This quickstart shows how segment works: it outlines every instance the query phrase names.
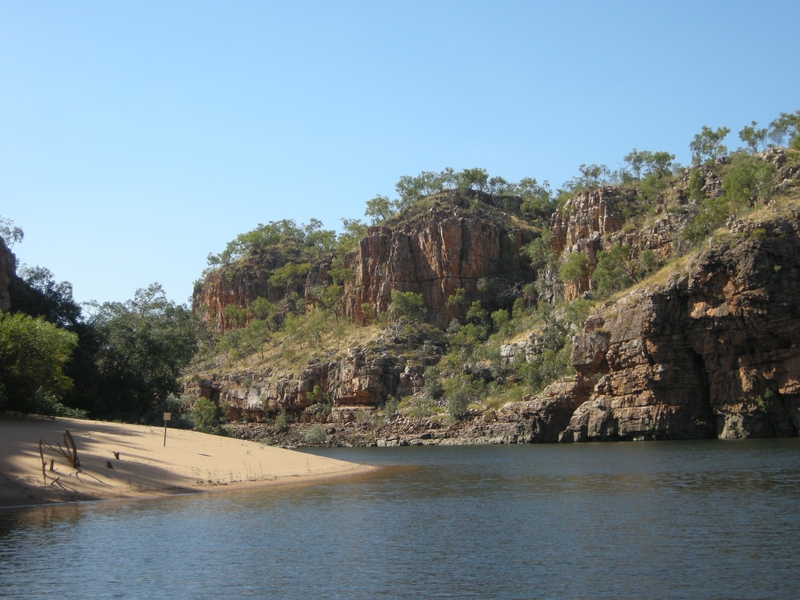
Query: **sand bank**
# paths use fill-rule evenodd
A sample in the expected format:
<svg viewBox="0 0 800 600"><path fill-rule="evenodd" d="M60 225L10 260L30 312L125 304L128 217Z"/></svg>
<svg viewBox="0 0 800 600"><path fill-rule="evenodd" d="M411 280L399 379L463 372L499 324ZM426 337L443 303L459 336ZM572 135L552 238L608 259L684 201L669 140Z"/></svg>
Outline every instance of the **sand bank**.
<svg viewBox="0 0 800 600"><path fill-rule="evenodd" d="M140 497L247 487L363 473L375 468L267 446L252 442L169 428L164 447L164 428L61 418L0 416L0 506L16 506L60 502ZM67 429L73 437L81 467L76 470L58 450L57 444L65 448L64 433ZM44 448L45 468L43 473L39 442L40 438L54 449Z"/></svg>

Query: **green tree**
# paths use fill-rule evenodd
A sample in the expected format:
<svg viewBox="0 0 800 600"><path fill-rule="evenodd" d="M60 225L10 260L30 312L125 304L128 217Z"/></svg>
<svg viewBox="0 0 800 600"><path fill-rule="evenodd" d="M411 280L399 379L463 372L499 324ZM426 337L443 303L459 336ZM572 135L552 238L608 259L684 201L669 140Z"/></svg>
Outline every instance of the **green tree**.
<svg viewBox="0 0 800 600"><path fill-rule="evenodd" d="M297 263L287 262L281 267L275 270L268 280L270 284L276 288L285 288L287 292L291 291L300 285L311 270L312 266L310 262Z"/></svg>
<svg viewBox="0 0 800 600"><path fill-rule="evenodd" d="M692 155L693 165L698 166L704 162L709 161L713 161L727 155L727 148L721 143L730 132L730 129L726 127L720 127L716 131L704 125L700 133L696 134L690 144L690 148Z"/></svg>
<svg viewBox="0 0 800 600"><path fill-rule="evenodd" d="M248 313L247 309L238 306L233 304L228 304L223 308L223 313L227 320L230 327L237 328L243 327L247 321Z"/></svg>
<svg viewBox="0 0 800 600"><path fill-rule="evenodd" d="M639 151L635 148L622 158L628 166L634 178L638 181L640 181L643 173L649 164L653 154L649 151Z"/></svg>
<svg viewBox="0 0 800 600"><path fill-rule="evenodd" d="M145 289L139 289L132 300L122 303L116 302L106 303L99 307L93 321L100 338L100 348L98 353L99 381L97 412L110 417L138 419L152 409L157 402L180 389L178 379L197 349L199 329L198 321L188 308L168 300L160 284L153 284Z"/></svg>
<svg viewBox="0 0 800 600"><path fill-rule="evenodd" d="M585 254L578 252L574 252L569 254L565 262L560 265L559 272L559 276L562 281L572 283L578 287L583 277L587 275L588 263L588 259Z"/></svg>
<svg viewBox="0 0 800 600"><path fill-rule="evenodd" d="M397 290L392 290L391 295L391 304L389 309L390 313L394 319L407 318L420 320L424 318L427 312L427 308L425 307L422 295L414 292L401 292Z"/></svg>
<svg viewBox="0 0 800 600"><path fill-rule="evenodd" d="M789 145L797 145L798 140L800 140L800 109L794 113L780 113L779 117L772 121L769 125L768 137L776 146L782 146L785 140L789 139Z"/></svg>
<svg viewBox="0 0 800 600"><path fill-rule="evenodd" d="M739 155L735 157L729 169L723 179L722 186L734 214L739 215L748 207L752 206L760 199L767 200L771 197L774 187L777 170L774 164L766 162L756 157Z"/></svg>
<svg viewBox="0 0 800 600"><path fill-rule="evenodd" d="M693 168L690 174L688 185L689 197L694 200L699 201L703 200L704 194L703 189L705 185L705 181L699 169Z"/></svg>
<svg viewBox="0 0 800 600"><path fill-rule="evenodd" d="M742 127L744 128L738 133L740 139L744 142L752 153L758 152L759 146L765 148L768 135L768 129L764 128L758 129L756 121L752 121L751 125Z"/></svg>
<svg viewBox="0 0 800 600"><path fill-rule="evenodd" d="M664 151L660 151L652 154L648 162L646 171L648 175L652 175L660 179L671 174L675 157L675 155Z"/></svg>
<svg viewBox="0 0 800 600"><path fill-rule="evenodd" d="M467 305L466 291L465 288L461 287L454 290L453 294L449 295L444 305L449 308L460 308Z"/></svg>
<svg viewBox="0 0 800 600"><path fill-rule="evenodd" d="M195 425L195 429L202 432L208 433L212 432L215 427L219 425L220 421L219 408L211 401L203 397L196 398L194 407L191 412Z"/></svg>
<svg viewBox="0 0 800 600"><path fill-rule="evenodd" d="M545 181L540 185L535 178L524 177L515 188L517 192L523 201L519 208L522 214L530 218L549 218L555 209L555 205L551 188L549 182Z"/></svg>
<svg viewBox="0 0 800 600"><path fill-rule="evenodd" d="M19 313L12 314L0 313L0 409L9 409L24 412L37 412L45 414L69 414L60 403L61 394L72 386L72 380L64 374L64 368L77 344L77 335L47 322L42 318L35 318Z"/></svg>
<svg viewBox="0 0 800 600"><path fill-rule="evenodd" d="M0 217L0 237L8 248L9 250L12 249L15 244L21 242L24 237L24 233L22 229L16 226L12 220Z"/></svg>
<svg viewBox="0 0 800 600"><path fill-rule="evenodd" d="M342 218L342 230L337 240L337 252L344 255L354 249L367 232L368 226L358 219L354 219Z"/></svg>
<svg viewBox="0 0 800 600"><path fill-rule="evenodd" d="M372 199L367 201L366 204L365 216L370 217L372 225L382 225L388 221L395 212L395 205L387 196L377 195Z"/></svg>
<svg viewBox="0 0 800 600"><path fill-rule="evenodd" d="M617 290L626 288L639 280L636 265L630 256L630 246L615 243L606 251L598 252L597 265L592 277L597 286L598 292L605 294Z"/></svg>

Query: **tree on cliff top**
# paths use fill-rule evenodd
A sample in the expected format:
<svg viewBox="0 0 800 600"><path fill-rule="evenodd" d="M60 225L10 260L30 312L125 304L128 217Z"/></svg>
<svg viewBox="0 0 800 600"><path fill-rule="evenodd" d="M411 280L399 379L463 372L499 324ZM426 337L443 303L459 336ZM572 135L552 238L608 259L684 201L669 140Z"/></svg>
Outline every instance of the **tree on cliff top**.
<svg viewBox="0 0 800 600"><path fill-rule="evenodd" d="M15 244L22 241L24 237L24 233L22 229L16 226L12 220L6 218L0 217L0 236L10 251Z"/></svg>
<svg viewBox="0 0 800 600"><path fill-rule="evenodd" d="M698 166L704 162L709 161L714 161L727 155L727 149L722 143L725 137L730 133L730 129L726 127L720 127L716 131L704 125L700 133L696 134L690 144L693 165Z"/></svg>

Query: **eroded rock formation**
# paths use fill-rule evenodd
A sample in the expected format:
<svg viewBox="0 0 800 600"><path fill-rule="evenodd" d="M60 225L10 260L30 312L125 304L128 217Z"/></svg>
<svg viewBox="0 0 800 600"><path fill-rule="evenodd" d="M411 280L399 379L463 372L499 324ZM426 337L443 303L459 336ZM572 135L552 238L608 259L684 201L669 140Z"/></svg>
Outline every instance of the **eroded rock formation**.
<svg viewBox="0 0 800 600"><path fill-rule="evenodd" d="M578 441L612 439L777 436L796 435L800 423L800 224L797 217L746 228L735 242L706 253L686 277L675 276L661 286L632 292L594 316L573 343L572 362L582 381L596 381L591 397L577 409L561 439Z"/></svg>
<svg viewBox="0 0 800 600"><path fill-rule="evenodd" d="M346 264L355 272L355 278L345 286L344 311L355 322L365 322L364 305L370 306L376 313L388 311L392 290L421 293L431 322L443 328L454 318L463 316L464 308L446 306L447 300L458 288L464 288L469 298L479 297L478 281L487 277L496 288L533 278L527 262L520 255L520 247L531 240L520 230L508 230L498 225L475 218L457 208L451 211L431 211L424 219L392 229L374 226L361 241L357 250L346 258ZM498 290L490 304L502 303L502 290Z"/></svg>

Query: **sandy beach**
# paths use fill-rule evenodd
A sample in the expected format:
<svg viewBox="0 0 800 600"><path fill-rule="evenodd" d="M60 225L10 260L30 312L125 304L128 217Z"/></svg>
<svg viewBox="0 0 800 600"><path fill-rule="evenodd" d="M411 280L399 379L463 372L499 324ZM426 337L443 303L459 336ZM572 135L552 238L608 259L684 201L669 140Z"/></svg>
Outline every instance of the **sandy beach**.
<svg viewBox="0 0 800 600"><path fill-rule="evenodd" d="M375 468L267 446L252 442L169 428L164 447L164 428L83 420L0 415L0 506L19 506L76 501L144 497L181 493L226 490L364 473ZM72 434L80 464L77 470L57 447L65 449L69 444L64 437L66 430ZM40 439L45 463L43 472Z"/></svg>

